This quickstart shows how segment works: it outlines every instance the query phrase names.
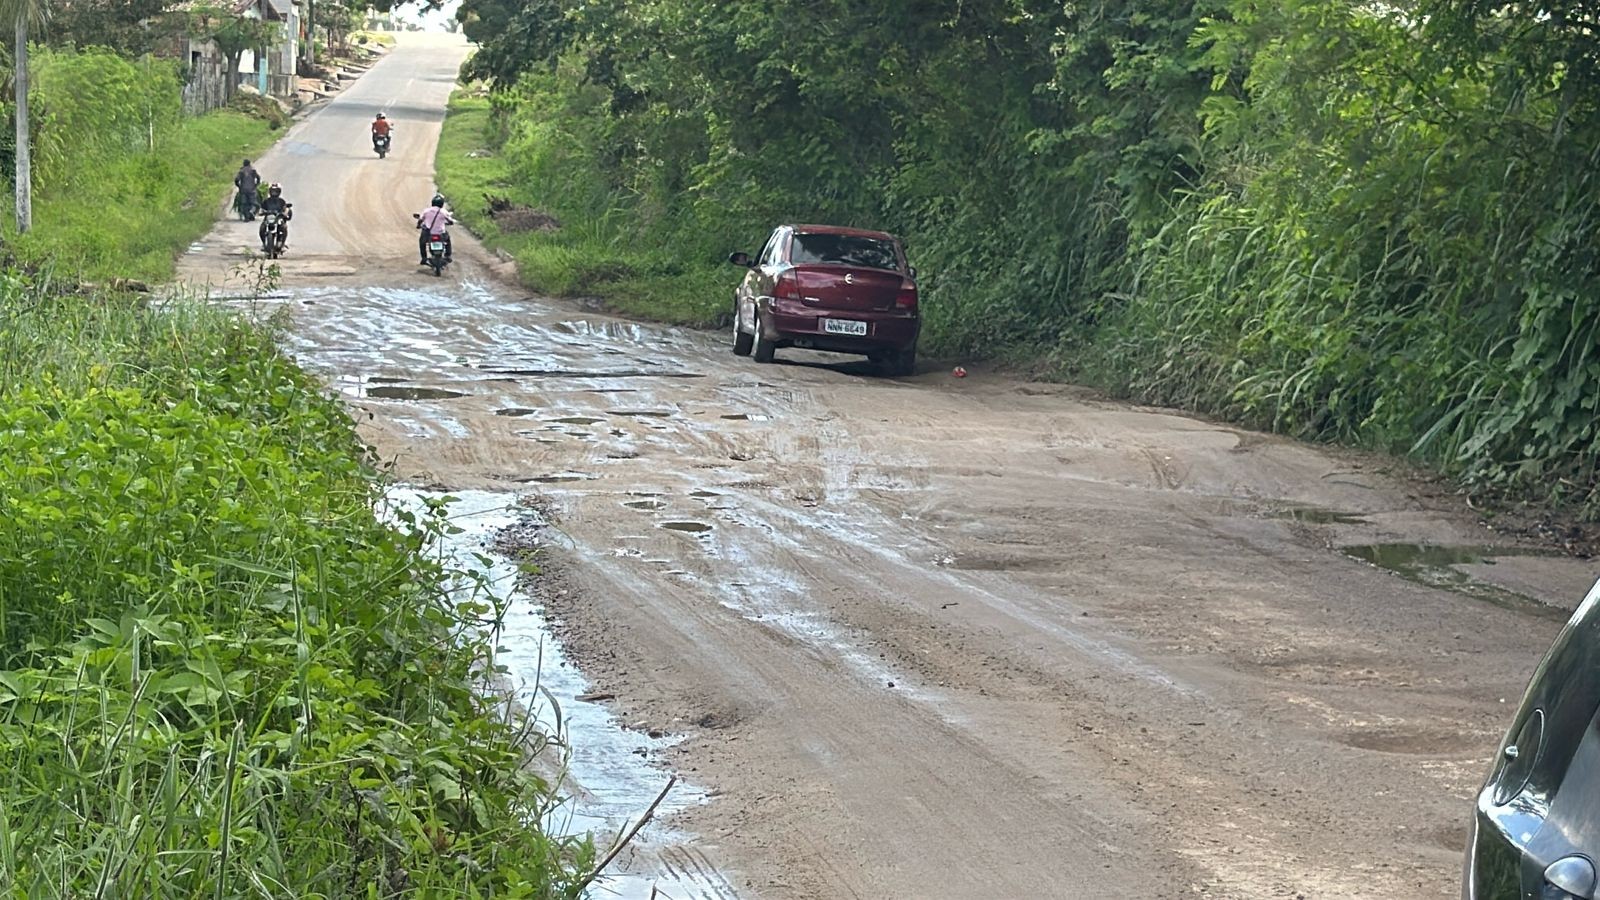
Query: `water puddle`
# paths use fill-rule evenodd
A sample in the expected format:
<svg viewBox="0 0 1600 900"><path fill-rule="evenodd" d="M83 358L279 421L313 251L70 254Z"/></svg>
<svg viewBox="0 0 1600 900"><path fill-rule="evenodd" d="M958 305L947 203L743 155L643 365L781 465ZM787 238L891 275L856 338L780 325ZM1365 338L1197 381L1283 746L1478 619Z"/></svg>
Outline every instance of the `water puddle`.
<svg viewBox="0 0 1600 900"><path fill-rule="evenodd" d="M675 414L671 411L653 410L643 410L618 409L607 411L609 415L629 417L668 418Z"/></svg>
<svg viewBox="0 0 1600 900"><path fill-rule="evenodd" d="M452 399L467 396L464 392L440 388L393 385L379 385L379 386L365 388L365 396L376 398L409 401L423 401Z"/></svg>
<svg viewBox="0 0 1600 900"><path fill-rule="evenodd" d="M538 483L549 484L578 482L594 480L597 476L588 473L570 472L557 473L516 479L520 483Z"/></svg>
<svg viewBox="0 0 1600 900"><path fill-rule="evenodd" d="M760 414L740 413L734 414L723 414L720 418L724 420L737 421L764 422L769 420L768 416Z"/></svg>
<svg viewBox="0 0 1600 900"><path fill-rule="evenodd" d="M591 416L576 415L549 419L549 422L569 425L586 426L593 425L602 422L602 418Z"/></svg>
<svg viewBox="0 0 1600 900"><path fill-rule="evenodd" d="M509 407L496 410L494 415L506 417L522 417L537 414L541 410L517 407Z"/></svg>
<svg viewBox="0 0 1600 900"><path fill-rule="evenodd" d="M592 834L601 853L650 806L666 785L668 774L649 762L653 756L672 744L672 740L625 729L599 698L604 697L567 658L540 606L516 589L519 568L492 550L495 535L522 519L512 495L470 491L451 493L450 522L458 532L442 538L441 551L451 565L477 576L462 583L463 595L487 589L507 611L495 662L503 667L515 698L544 732L561 737L570 751L561 792L564 800L544 816L545 829L556 834ZM596 896L629 900L671 897L687 900L722 900L738 896L735 887L695 845L696 838L662 821L673 813L708 801L704 790L681 781L666 798L653 819L594 886ZM420 512L425 501L447 495L402 489L391 495L398 506Z"/></svg>
<svg viewBox="0 0 1600 900"><path fill-rule="evenodd" d="M697 490L690 493L688 496L699 499L705 499L716 498L722 496L720 493L708 490Z"/></svg>
<svg viewBox="0 0 1600 900"><path fill-rule="evenodd" d="M493 373L521 377L552 377L609 379L630 378L698 379L705 377L703 374L671 371L651 371L631 369L606 371L592 371L572 369L540 368L489 368L485 370Z"/></svg>
<svg viewBox="0 0 1600 900"><path fill-rule="evenodd" d="M1479 546L1444 546L1421 544L1392 543L1348 546L1339 548L1345 555L1393 573L1415 583L1450 591L1505 607L1565 620L1568 613L1506 588L1483 580L1462 569L1463 566L1493 566L1498 558L1554 555L1543 551Z"/></svg>
<svg viewBox="0 0 1600 900"><path fill-rule="evenodd" d="M657 524L659 528L686 533L697 534L702 534L712 531L714 526L707 523L688 520L668 521Z"/></svg>
<svg viewBox="0 0 1600 900"><path fill-rule="evenodd" d="M1274 518L1288 519L1308 524L1331 525L1339 524L1345 525L1365 524L1369 521L1365 515L1329 509L1313 507L1291 507L1275 511L1269 515Z"/></svg>
<svg viewBox="0 0 1600 900"><path fill-rule="evenodd" d="M622 505L631 509L653 511L665 508L667 502L657 499L639 499L641 500L626 501Z"/></svg>

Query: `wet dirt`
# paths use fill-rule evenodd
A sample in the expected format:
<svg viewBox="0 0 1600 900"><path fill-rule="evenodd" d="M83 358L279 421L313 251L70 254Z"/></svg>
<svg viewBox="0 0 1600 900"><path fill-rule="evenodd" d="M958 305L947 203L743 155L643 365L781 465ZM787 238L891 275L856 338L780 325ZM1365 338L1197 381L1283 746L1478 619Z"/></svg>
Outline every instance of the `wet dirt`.
<svg viewBox="0 0 1600 900"><path fill-rule="evenodd" d="M448 399L394 403L345 393L364 438L401 478L455 492L603 470L603 476L526 486L548 516L533 594L564 655L632 733L682 736L645 755L689 777L711 800L672 813L655 842L624 861L663 876L697 867L728 874L729 887L662 890L670 896L954 900L1058 897L1417 898L1457 896L1461 852L1439 836L1457 834L1516 698L1560 623L1480 597L1453 581L1399 578L1337 548L1392 544L1492 548L1483 561L1446 567L1554 607L1576 604L1596 572L1586 561L1505 555L1469 508L1388 460L1253 434L1163 410L1106 402L1081 389L1027 384L966 363L970 377L872 378L857 361L786 349L767 367L732 355L723 332L702 334L616 320L536 297L501 279L513 273L464 234L447 279L415 274L410 214L431 196L431 141L459 55L398 52L293 135L319 152L294 158L298 229L275 300L238 306L292 316L287 349L331 384L372 372L407 372L406 385L452 390L488 377L513 379ZM377 105L404 92L417 119L384 165L345 152ZM182 265L187 279L240 291L230 247L249 237L225 222ZM529 439L527 415L575 415L607 406L674 413L670 417L616 415L594 431ZM711 530L681 534L626 503L686 496L703 502L670 516ZM439 77L408 91L407 78L426 68ZM333 281L310 273L341 267L356 273ZM262 161L263 173L289 168L281 154Z"/></svg>

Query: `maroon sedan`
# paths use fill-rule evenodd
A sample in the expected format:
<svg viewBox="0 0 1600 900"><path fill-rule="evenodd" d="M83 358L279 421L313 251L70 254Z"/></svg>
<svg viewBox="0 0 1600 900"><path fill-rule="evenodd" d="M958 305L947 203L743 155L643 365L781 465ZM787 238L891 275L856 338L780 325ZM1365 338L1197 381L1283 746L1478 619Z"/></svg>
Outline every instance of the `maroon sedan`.
<svg viewBox="0 0 1600 900"><path fill-rule="evenodd" d="M775 229L758 259L741 252L730 255L729 262L750 269L734 294L734 353L770 363L777 347L793 347L865 355L897 376L913 373L920 325L915 270L908 266L900 240L887 233L818 225L784 225Z"/></svg>

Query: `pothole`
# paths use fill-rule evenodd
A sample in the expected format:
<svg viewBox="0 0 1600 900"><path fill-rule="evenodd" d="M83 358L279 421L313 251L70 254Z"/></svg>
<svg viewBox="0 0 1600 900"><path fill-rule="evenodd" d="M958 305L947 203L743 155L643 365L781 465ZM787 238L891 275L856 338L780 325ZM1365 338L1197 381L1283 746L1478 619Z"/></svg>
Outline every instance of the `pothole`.
<svg viewBox="0 0 1600 900"><path fill-rule="evenodd" d="M690 498L705 499L716 498L722 496L720 493L708 490L696 490L689 493Z"/></svg>
<svg viewBox="0 0 1600 900"><path fill-rule="evenodd" d="M1355 748L1395 754L1434 756L1455 754L1469 750L1477 745L1477 741L1457 732L1434 729L1385 728L1349 732L1339 737L1340 742Z"/></svg>
<svg viewBox="0 0 1600 900"><path fill-rule="evenodd" d="M567 483L594 480L597 476L588 473L572 472L561 472L552 474L528 477L517 479L518 483Z"/></svg>
<svg viewBox="0 0 1600 900"><path fill-rule="evenodd" d="M367 388L365 392L367 397L408 401L419 401L452 399L467 396L464 392L440 388L414 386L381 385Z"/></svg>
<svg viewBox="0 0 1600 900"><path fill-rule="evenodd" d="M658 523L658 527L663 529L686 533L701 534L713 531L713 526L707 523L689 520L676 520Z"/></svg>
<svg viewBox="0 0 1600 900"><path fill-rule="evenodd" d="M665 418L670 417L675 414L671 411L638 409L618 409L607 411L609 415L628 417Z"/></svg>
<svg viewBox="0 0 1600 900"><path fill-rule="evenodd" d="M1469 597L1502 606L1564 620L1569 616L1567 612L1539 602L1527 596L1478 578L1460 568L1464 566L1493 566L1498 558L1522 556L1552 556L1550 552L1518 548L1503 548L1480 546L1443 546L1423 544L1392 543L1348 546L1339 548L1345 555L1393 573L1414 583L1450 591Z"/></svg>
<svg viewBox="0 0 1600 900"><path fill-rule="evenodd" d="M536 409L517 407L510 407L495 410L495 415L506 417L522 417L536 414L541 411Z"/></svg>
<svg viewBox="0 0 1600 900"><path fill-rule="evenodd" d="M570 425L587 426L596 424L604 420L593 416L575 415L549 419L550 422Z"/></svg>
<svg viewBox="0 0 1600 900"><path fill-rule="evenodd" d="M651 371L632 369L605 371L594 371L570 369L538 368L489 368L485 371L520 377L550 377L610 379L615 378L655 378L678 379L697 379L705 377L704 374L672 371Z"/></svg>
<svg viewBox="0 0 1600 900"><path fill-rule="evenodd" d="M626 501L622 505L631 509L653 511L663 509L667 504L663 501L659 499L648 498L638 500Z"/></svg>
<svg viewBox="0 0 1600 900"><path fill-rule="evenodd" d="M1270 515L1274 518L1288 519L1309 524L1330 525L1339 524L1346 525L1365 524L1369 521L1364 515L1336 510L1313 507L1292 507L1275 511Z"/></svg>
<svg viewBox="0 0 1600 900"><path fill-rule="evenodd" d="M768 416L761 414L739 413L733 414L724 414L719 417L724 420L739 421L765 422L769 420Z"/></svg>

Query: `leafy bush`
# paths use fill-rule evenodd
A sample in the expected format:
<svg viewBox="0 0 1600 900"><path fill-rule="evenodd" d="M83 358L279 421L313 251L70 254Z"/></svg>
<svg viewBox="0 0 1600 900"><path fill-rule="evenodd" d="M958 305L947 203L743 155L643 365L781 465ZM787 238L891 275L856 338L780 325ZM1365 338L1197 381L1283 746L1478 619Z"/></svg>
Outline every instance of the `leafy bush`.
<svg viewBox="0 0 1600 900"><path fill-rule="evenodd" d="M56 296L7 276L0 299L0 551L0 763L10 775L0 789L0 891L36 896L149 895L390 896L444 891L465 896L572 897L594 854L587 842L553 842L533 825L550 799L549 787L526 769L524 736L477 689L492 637L478 625L497 611L450 595L450 576L421 551L447 525L439 508L427 515L397 513L399 531L380 521L381 496L341 406L274 349L272 335L199 303L154 310L109 296L91 302Z"/></svg>

